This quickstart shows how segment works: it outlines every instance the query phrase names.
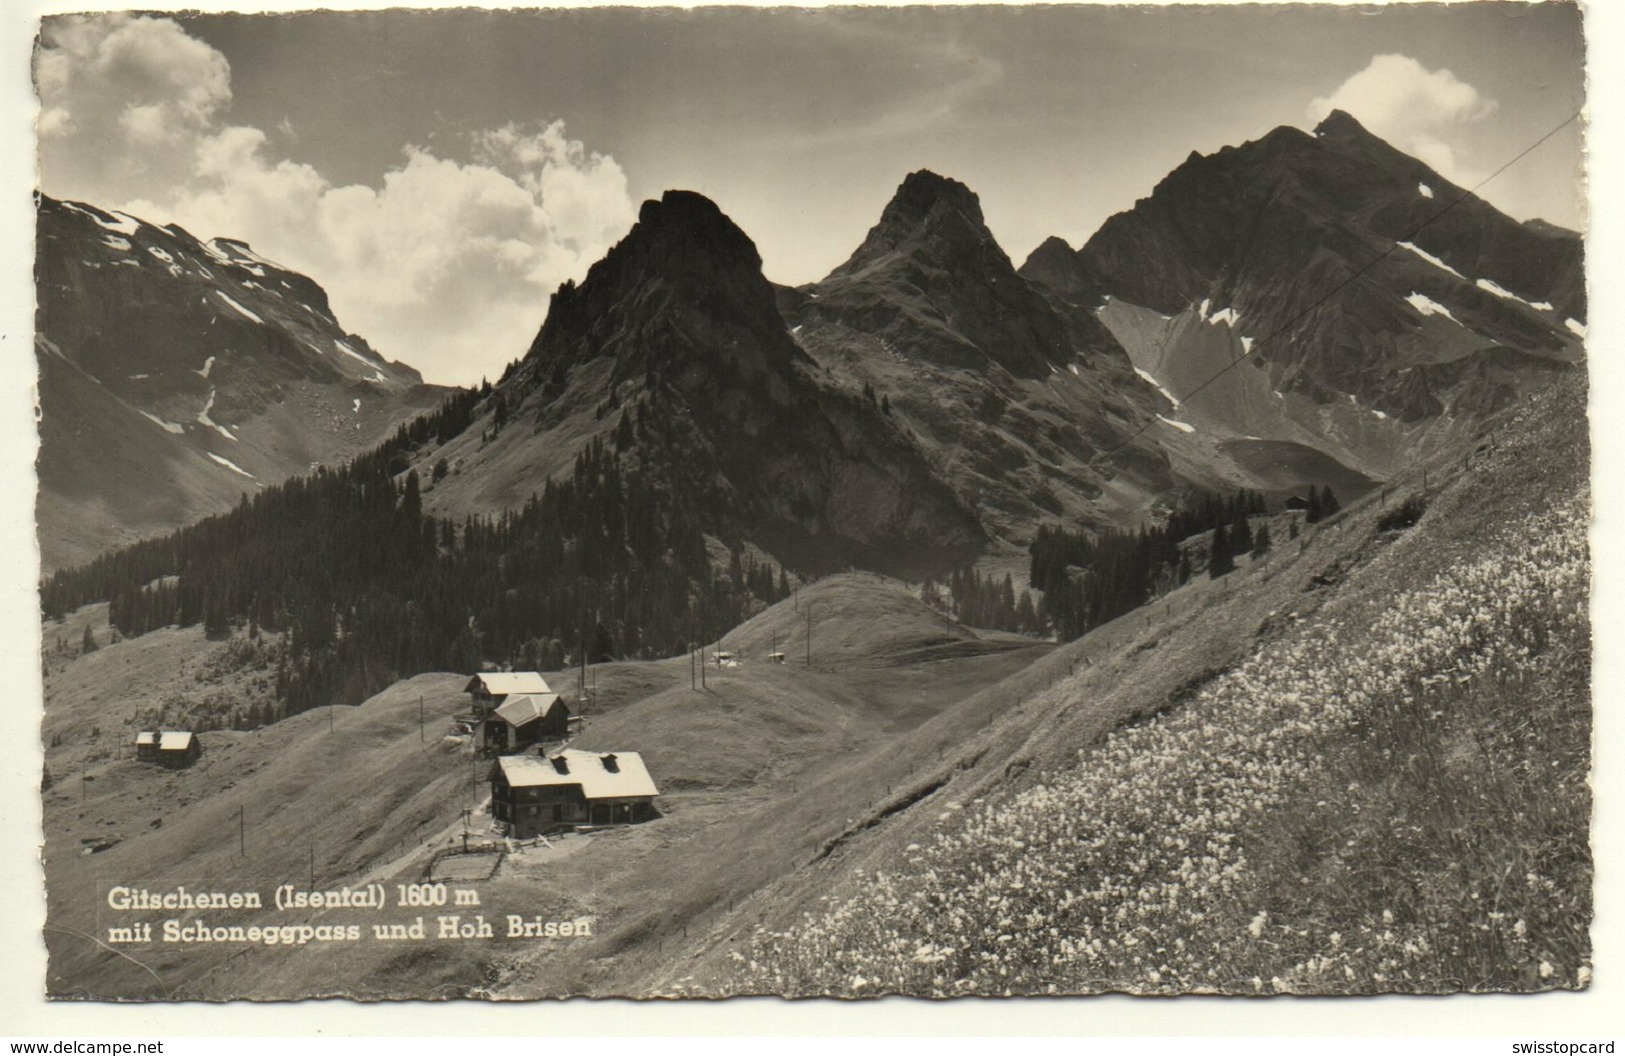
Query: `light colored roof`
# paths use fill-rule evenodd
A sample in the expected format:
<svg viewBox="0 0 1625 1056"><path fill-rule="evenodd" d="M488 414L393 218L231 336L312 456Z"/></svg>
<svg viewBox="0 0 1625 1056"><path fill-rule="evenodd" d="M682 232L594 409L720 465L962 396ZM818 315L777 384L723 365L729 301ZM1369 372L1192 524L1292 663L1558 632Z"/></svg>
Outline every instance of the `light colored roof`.
<svg viewBox="0 0 1625 1056"><path fill-rule="evenodd" d="M190 732L182 731L140 731L137 736L135 744L142 746L152 745L156 743L159 749L164 751L175 750L183 751L188 749L191 744L194 735Z"/></svg>
<svg viewBox="0 0 1625 1056"><path fill-rule="evenodd" d="M660 795L639 754L631 752L603 753L566 749L549 757L530 755L501 756L498 762L508 783L514 787L534 787L580 785L587 799ZM552 760L563 758L566 772L561 773ZM605 759L613 758L616 771L606 768Z"/></svg>
<svg viewBox="0 0 1625 1056"><path fill-rule="evenodd" d="M549 714L560 701L559 695L555 693L546 694L522 694L509 696L501 707L496 709L495 714L513 726L518 727Z"/></svg>
<svg viewBox="0 0 1625 1056"><path fill-rule="evenodd" d="M479 685L483 685L487 692L494 696L518 694L547 694L553 692L544 678L538 672L489 672L475 675L465 687L464 692L471 692Z"/></svg>

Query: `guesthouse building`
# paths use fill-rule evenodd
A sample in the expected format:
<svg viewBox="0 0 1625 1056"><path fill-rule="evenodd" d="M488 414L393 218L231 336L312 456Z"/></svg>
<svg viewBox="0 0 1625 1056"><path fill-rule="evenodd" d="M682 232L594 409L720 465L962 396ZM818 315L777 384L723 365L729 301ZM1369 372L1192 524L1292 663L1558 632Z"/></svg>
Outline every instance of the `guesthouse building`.
<svg viewBox="0 0 1625 1056"><path fill-rule="evenodd" d="M497 759L490 770L493 821L510 837L522 839L583 826L607 826L642 822L658 817L652 802L659 793L640 756L634 752L605 753L568 749L551 754L506 755Z"/></svg>

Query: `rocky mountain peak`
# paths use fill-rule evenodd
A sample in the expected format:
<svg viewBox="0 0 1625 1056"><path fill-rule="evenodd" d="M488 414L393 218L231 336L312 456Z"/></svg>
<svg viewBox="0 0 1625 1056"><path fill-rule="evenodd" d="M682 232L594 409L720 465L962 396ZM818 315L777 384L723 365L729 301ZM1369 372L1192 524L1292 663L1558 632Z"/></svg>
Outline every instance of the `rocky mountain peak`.
<svg viewBox="0 0 1625 1056"><path fill-rule="evenodd" d="M640 208L638 222L624 241L612 253L652 252L658 256L669 254L711 258L712 264L756 271L761 269L761 259L753 242L712 200L696 192L683 190L666 190L660 198L645 201Z"/></svg>
<svg viewBox="0 0 1625 1056"><path fill-rule="evenodd" d="M1352 115L1340 109L1334 109L1315 127L1314 133L1317 137L1345 139L1356 138L1376 138Z"/></svg>
<svg viewBox="0 0 1625 1056"><path fill-rule="evenodd" d="M927 170L920 170L907 175L882 215L882 226L912 228L933 220L956 214L972 225L982 225L984 221L978 196L963 183Z"/></svg>
<svg viewBox="0 0 1625 1056"><path fill-rule="evenodd" d="M633 230L590 269L581 284L566 283L555 292L546 319L527 357L532 365L521 378L557 377L575 366L604 356L615 361L615 376L684 377L691 386L715 382L715 370L723 363L747 376L783 373L798 354L777 311L773 289L761 272L761 258L752 240L711 200L693 191L668 190L658 199L644 202Z"/></svg>

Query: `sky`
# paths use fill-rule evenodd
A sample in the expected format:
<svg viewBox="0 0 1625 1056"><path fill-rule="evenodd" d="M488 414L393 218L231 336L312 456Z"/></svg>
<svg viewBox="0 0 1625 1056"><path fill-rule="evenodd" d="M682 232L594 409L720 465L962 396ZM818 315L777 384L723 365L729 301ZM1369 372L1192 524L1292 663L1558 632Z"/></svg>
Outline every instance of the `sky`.
<svg viewBox="0 0 1625 1056"><path fill-rule="evenodd" d="M434 381L467 384L496 375L527 348L559 283L577 278L630 228L640 201L677 186L710 195L757 243L769 279L793 285L819 279L853 252L907 172L925 167L961 180L979 194L990 228L1016 263L1051 234L1079 246L1110 214L1129 208L1187 156L1256 138L1282 123L1309 128L1335 105L1461 185L1471 187L1579 110L1585 98L1579 11L1569 4L1388 5L1384 7L1020 7L356 12L67 17L47 19L36 63L41 181L46 192L185 226L198 236L233 236L325 285L342 324ZM1572 123L1480 192L1510 215L1584 228L1580 122Z"/></svg>

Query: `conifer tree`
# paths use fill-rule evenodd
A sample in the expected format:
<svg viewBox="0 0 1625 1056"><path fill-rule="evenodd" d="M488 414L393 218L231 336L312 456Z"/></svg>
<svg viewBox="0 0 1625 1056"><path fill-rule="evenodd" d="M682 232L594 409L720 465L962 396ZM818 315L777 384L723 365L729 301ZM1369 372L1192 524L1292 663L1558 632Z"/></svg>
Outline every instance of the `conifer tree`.
<svg viewBox="0 0 1625 1056"><path fill-rule="evenodd" d="M1234 570L1234 561L1228 534L1222 525L1214 529L1210 551L1209 570L1210 577L1215 579Z"/></svg>

